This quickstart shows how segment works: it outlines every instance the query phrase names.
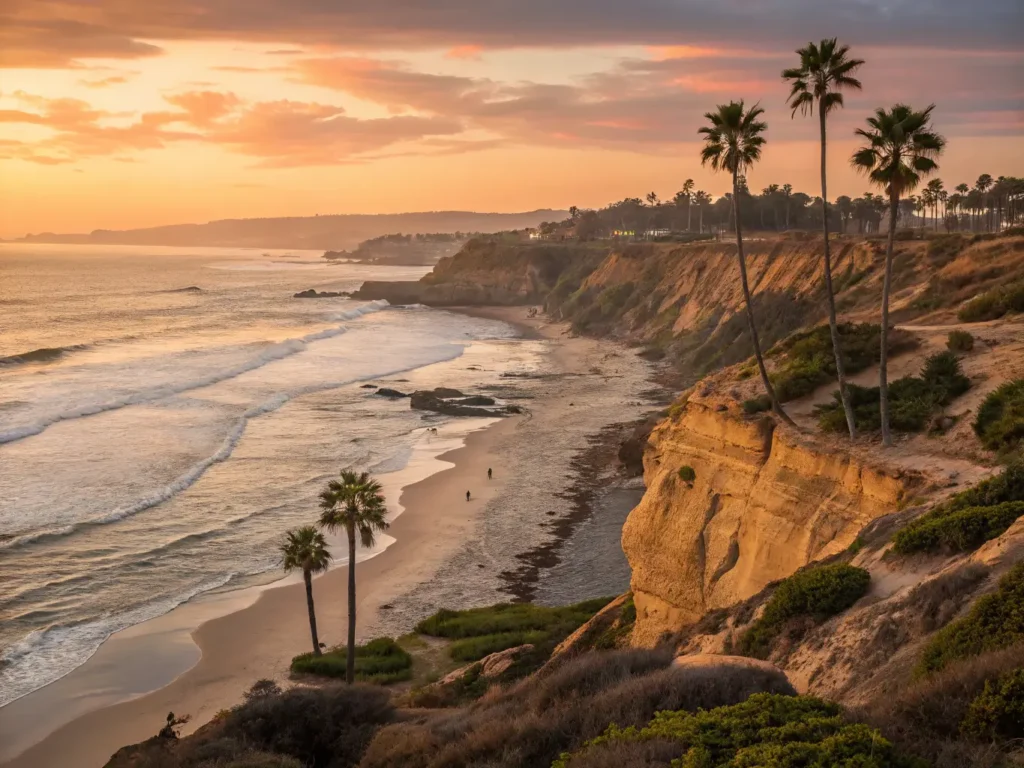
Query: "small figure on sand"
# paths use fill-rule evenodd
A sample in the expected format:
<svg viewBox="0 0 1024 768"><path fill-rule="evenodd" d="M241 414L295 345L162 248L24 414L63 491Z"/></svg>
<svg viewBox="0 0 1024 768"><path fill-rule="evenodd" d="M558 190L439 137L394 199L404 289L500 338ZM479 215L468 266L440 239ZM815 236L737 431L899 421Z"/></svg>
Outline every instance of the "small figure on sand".
<svg viewBox="0 0 1024 768"><path fill-rule="evenodd" d="M489 467L487 470L487 476L489 480L492 479L492 468Z"/></svg>
<svg viewBox="0 0 1024 768"><path fill-rule="evenodd" d="M466 498L467 502L470 501L471 497L471 494L469 490L467 490L466 493Z"/></svg>

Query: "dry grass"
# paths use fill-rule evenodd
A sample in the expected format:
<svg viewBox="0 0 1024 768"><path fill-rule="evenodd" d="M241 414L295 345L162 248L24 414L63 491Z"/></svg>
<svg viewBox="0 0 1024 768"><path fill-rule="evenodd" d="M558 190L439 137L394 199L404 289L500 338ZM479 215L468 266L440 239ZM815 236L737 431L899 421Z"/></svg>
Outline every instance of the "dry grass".
<svg viewBox="0 0 1024 768"><path fill-rule="evenodd" d="M669 651L629 651L589 653L503 691L492 691L471 708L422 722L391 725L379 731L360 764L361 768L439 768L443 766L506 768L549 765L561 753L601 734L609 724L645 725L656 711L707 708L740 702L757 692L793 693L782 673L730 669L669 667L673 656Z"/></svg>
<svg viewBox="0 0 1024 768"><path fill-rule="evenodd" d="M1003 765L1008 751L1013 746L973 743L959 738L960 725L972 700L982 692L985 682L1024 665L1024 644L1010 648L988 653L961 661L926 679L910 684L894 695L889 693L868 706L850 713L851 717L877 727L886 737L908 752L929 760L935 768L961 768L965 766L988 768Z"/></svg>

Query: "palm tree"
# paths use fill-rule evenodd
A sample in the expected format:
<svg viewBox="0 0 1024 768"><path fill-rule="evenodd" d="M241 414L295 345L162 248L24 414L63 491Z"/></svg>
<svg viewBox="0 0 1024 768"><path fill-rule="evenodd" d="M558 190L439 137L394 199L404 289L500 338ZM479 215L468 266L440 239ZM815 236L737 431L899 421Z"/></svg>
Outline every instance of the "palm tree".
<svg viewBox="0 0 1024 768"><path fill-rule="evenodd" d="M986 229L991 230L990 203L988 193L994 183L990 174L981 174L975 184L975 189L980 193L982 206L981 210L986 212Z"/></svg>
<svg viewBox="0 0 1024 768"><path fill-rule="evenodd" d="M970 186L965 183L961 183L956 186L955 190L960 196L962 208L967 208L968 196L971 190ZM972 228L969 215L968 214L968 229Z"/></svg>
<svg viewBox="0 0 1024 768"><path fill-rule="evenodd" d="M936 178L929 181L927 185L927 190L930 194L933 208L933 217L934 227L936 231L938 230L939 216L939 205L944 198L944 182L940 179Z"/></svg>
<svg viewBox="0 0 1024 768"><path fill-rule="evenodd" d="M366 472L358 473L350 469L341 471L339 480L330 480L320 495L321 515L319 521L320 526L332 532L342 529L347 533L349 559L347 660L346 679L348 683L354 682L356 611L356 584L355 575L356 553L356 532L364 548L374 546L376 533L387 530L389 523L385 520L386 507L381 485Z"/></svg>
<svg viewBox="0 0 1024 768"><path fill-rule="evenodd" d="M872 182L885 189L889 197L889 228L883 284L880 363L880 402L883 445L892 446L892 438L890 434L887 371L887 347L889 324L889 299L897 212L901 195L916 188L922 177L938 169L936 159L944 149L945 139L931 129L931 116L934 104L919 112L904 104L897 104L888 110L880 108L867 121L869 130L858 129L856 133L869 142L853 154L851 161L855 168L866 173Z"/></svg>
<svg viewBox="0 0 1024 768"><path fill-rule="evenodd" d="M823 39L817 46L812 42L795 52L800 58L800 66L782 71L782 78L792 84L788 102L794 117L797 111L807 115L812 114L817 106L820 134L820 168L822 211L822 226L824 238L824 272L831 336L836 364L839 389L851 440L856 437L855 418L847 387L839 334L832 276L829 236L829 221L826 166L827 156L826 128L828 115L844 106L843 90L861 90L863 84L852 75L864 64L863 60L849 58L849 46L838 44L837 38Z"/></svg>
<svg viewBox="0 0 1024 768"><path fill-rule="evenodd" d="M701 190L699 190L694 193L693 201L698 205L699 219L699 232L703 234L703 214L705 206L711 203L711 195Z"/></svg>
<svg viewBox="0 0 1024 768"><path fill-rule="evenodd" d="M311 635L314 655L320 656L321 652L317 629L312 584L312 575L327 571L332 558L322 533L312 526L306 526L287 532L279 547L282 557L281 563L286 573L296 570L302 570L305 587Z"/></svg>
<svg viewBox="0 0 1024 768"><path fill-rule="evenodd" d="M733 212L737 243L737 252L749 331L763 386L771 402L773 411L789 424L794 425L779 402L766 370L757 332L750 294L743 248L740 206L740 176L760 159L762 147L767 142L763 135L768 126L759 119L764 110L756 105L746 111L742 101L717 106L717 111L704 114L710 125L700 128L698 132L704 136L704 145L701 155L702 165L710 165L714 171L725 171L731 174L733 189Z"/></svg>
<svg viewBox="0 0 1024 768"><path fill-rule="evenodd" d="M693 193L695 184L693 179L686 179L683 185L681 192L686 202L687 210L687 218L686 231L691 232L691 218L693 197Z"/></svg>

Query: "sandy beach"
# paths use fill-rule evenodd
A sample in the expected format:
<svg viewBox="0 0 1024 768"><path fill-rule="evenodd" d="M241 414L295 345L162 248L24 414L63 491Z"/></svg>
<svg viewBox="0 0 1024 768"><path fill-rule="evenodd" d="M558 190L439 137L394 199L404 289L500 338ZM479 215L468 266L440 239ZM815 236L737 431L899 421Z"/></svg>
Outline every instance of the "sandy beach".
<svg viewBox="0 0 1024 768"><path fill-rule="evenodd" d="M359 635L364 639L391 628L406 626L443 605L485 604L505 599L496 570L508 568L517 528L531 528L533 538L524 535L520 552L550 528L552 516L564 514L567 502L558 496L571 480L569 461L584 439L609 423L636 418L650 407L640 400L649 370L630 351L607 342L564 336L565 327L527 316L524 308L473 310L477 314L513 323L530 337L548 340L552 376L529 384L528 414L476 425L463 446L437 457L447 467L401 489L399 503L404 510L387 533L396 540L383 553L357 563ZM286 681L289 660L310 645L302 584L294 583L227 595L218 601L182 606L169 614L111 637L86 664L53 684L0 709L0 756L10 768L101 767L115 750L155 734L169 711L192 715L191 730L233 705L255 680L268 677ZM333 645L345 635L347 568L336 568L314 581L320 636ZM138 693L130 700L110 701L104 690L104 675L127 668L137 671ZM58 706L82 713L54 728L50 715ZM161 665L188 669L169 684L159 683ZM495 469L494 480L486 480L488 467Z"/></svg>

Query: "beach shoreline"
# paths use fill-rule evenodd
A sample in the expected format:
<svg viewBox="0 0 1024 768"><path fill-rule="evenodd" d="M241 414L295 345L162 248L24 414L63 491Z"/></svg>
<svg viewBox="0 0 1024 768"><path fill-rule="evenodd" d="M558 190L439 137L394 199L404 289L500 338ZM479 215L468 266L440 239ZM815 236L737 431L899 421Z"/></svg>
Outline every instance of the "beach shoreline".
<svg viewBox="0 0 1024 768"><path fill-rule="evenodd" d="M243 691L259 678L287 679L290 657L307 650L309 638L301 583L276 583L252 593L224 597L237 603L205 610L220 613L189 628L180 625L188 605L154 621L148 630L136 627L113 636L80 669L0 710L0 744L13 736L27 748L3 764L11 768L102 765L116 749L154 735L169 711L191 714L190 730L208 722L218 711L237 704ZM504 321L519 328L524 338L548 339L555 374L565 384L530 403L527 414L479 426L467 435L463 445L436 458L448 466L400 489L399 502L403 510L387 533L396 540L384 551L357 564L359 636L366 638L407 594L452 570L457 554L465 558L465 542L477 540L491 502L508 496L524 481L508 449L523 442L535 418L572 421L575 394L608 387L594 365L610 355L592 340L565 338L565 328L542 317L528 318L526 308L472 308L464 313ZM314 581L318 624L329 645L342 641L345 632L347 568L336 568ZM166 685L147 691L142 671L138 696L107 704L98 693L105 672L128 665L143 670L168 663L184 665L187 669ZM43 735L39 716L56 700L92 702L93 708ZM174 641L160 647L174 659L151 659L154 634L174 632ZM488 559L482 551L474 565L481 575L488 574ZM629 352L614 350L624 363L629 364ZM497 467L494 480L486 480L487 468ZM472 490L472 500L465 501L465 490ZM192 613L204 610L201 601Z"/></svg>

